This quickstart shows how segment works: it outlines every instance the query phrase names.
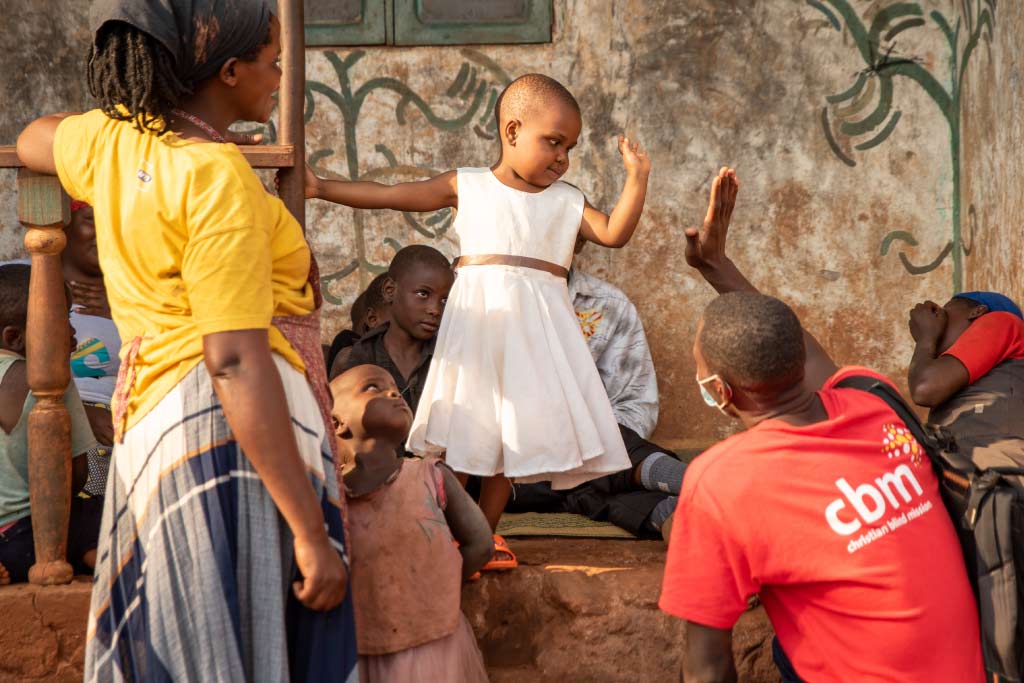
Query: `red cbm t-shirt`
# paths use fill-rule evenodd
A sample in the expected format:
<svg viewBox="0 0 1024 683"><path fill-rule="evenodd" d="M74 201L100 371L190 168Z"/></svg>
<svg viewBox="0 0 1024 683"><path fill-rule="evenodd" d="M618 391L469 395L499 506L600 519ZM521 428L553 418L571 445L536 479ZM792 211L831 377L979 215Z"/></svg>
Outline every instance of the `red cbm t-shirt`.
<svg viewBox="0 0 1024 683"><path fill-rule="evenodd" d="M981 683L984 678L976 607L953 526L944 508L930 461L897 416L881 399L858 390L832 388L850 374L886 379L864 368L845 368L828 380L819 395L830 418L802 428L771 419L721 442L693 461L687 471L675 516L660 602L661 609L680 618L716 628L731 628L746 608L748 597L758 592L782 646L800 677L811 682Z"/></svg>
<svg viewBox="0 0 1024 683"><path fill-rule="evenodd" d="M985 314L974 321L945 353L960 360L969 372L970 383L974 383L1003 361L1010 360L1024 359L1024 321L1010 313L1000 311Z"/></svg>

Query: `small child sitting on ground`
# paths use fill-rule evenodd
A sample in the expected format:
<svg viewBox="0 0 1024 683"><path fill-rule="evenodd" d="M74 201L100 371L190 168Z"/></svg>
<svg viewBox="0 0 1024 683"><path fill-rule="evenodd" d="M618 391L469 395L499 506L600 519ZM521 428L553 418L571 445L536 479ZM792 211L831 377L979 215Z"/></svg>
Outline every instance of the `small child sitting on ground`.
<svg viewBox="0 0 1024 683"><path fill-rule="evenodd" d="M28 478L28 419L35 402L27 383L25 353L25 335L29 292L30 266L15 264L0 266L0 585L27 581L29 568L36 562L30 513ZM77 572L91 572L94 565L103 501L99 496L85 499L73 495L71 503L70 522L67 544L67 558ZM64 393L64 402L71 419L71 451L74 456L72 491L80 491L87 479L87 458L81 457L97 445L75 384L71 382ZM70 349L76 346L73 329L69 327Z"/></svg>
<svg viewBox="0 0 1024 683"><path fill-rule="evenodd" d="M433 355L436 335L448 295L455 277L446 257L434 248L424 245L411 245L400 250L394 257L380 286L380 293L389 318L367 333L351 347L340 352L332 365L330 376L335 378L352 367L364 364L378 365L390 373L405 400L415 414ZM378 303L372 308L376 316L382 306ZM367 311L369 315L371 301L367 299Z"/></svg>
<svg viewBox="0 0 1024 683"><path fill-rule="evenodd" d="M350 580L355 609L361 682L366 683L403 683L407 681L455 681L471 683L488 681L471 626L460 611L461 582L482 567L493 555L490 529L484 516L447 467L436 458L400 458L396 452L407 437L413 416L388 371L374 365L359 365L331 381L334 426L339 452L356 463L343 480L347 495L350 539L353 547Z"/></svg>

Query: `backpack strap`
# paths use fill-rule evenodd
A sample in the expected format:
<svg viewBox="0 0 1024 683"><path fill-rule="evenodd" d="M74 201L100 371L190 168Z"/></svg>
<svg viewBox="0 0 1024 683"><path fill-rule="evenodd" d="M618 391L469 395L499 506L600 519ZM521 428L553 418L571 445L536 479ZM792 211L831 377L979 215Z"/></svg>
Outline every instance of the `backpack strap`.
<svg viewBox="0 0 1024 683"><path fill-rule="evenodd" d="M959 452L954 438L947 433L942 434L941 440L927 430L915 413L896 390L887 383L872 377L856 375L846 378L837 383L834 388L852 388L869 393L883 400L895 412L928 455L934 466L944 473L947 478L958 475L964 481L958 482L966 489L971 479L976 475L979 469L970 458Z"/></svg>
<svg viewBox="0 0 1024 683"><path fill-rule="evenodd" d="M934 440L925 433L924 427L917 416L904 400L891 386L872 377L858 375L848 377L837 383L833 388L852 388L872 394L886 402L903 422L917 441L924 447Z"/></svg>

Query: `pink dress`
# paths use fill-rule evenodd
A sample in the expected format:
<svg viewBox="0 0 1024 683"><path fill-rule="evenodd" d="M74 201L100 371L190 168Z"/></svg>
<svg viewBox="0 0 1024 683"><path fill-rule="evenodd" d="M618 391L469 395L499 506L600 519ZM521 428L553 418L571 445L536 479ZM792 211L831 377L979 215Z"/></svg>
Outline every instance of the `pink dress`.
<svg viewBox="0 0 1024 683"><path fill-rule="evenodd" d="M401 468L389 481L370 493L348 497L349 528L352 550L350 577L354 602L361 683L404 683L410 681L426 683L475 683L489 680L470 625L460 610L462 561L444 517L446 502L438 458L421 459L403 459Z"/></svg>

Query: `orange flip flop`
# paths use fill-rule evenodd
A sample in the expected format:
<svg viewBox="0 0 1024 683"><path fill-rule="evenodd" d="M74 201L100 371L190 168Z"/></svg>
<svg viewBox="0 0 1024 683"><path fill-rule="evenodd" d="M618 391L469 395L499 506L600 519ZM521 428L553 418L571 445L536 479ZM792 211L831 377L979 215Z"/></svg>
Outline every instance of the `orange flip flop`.
<svg viewBox="0 0 1024 683"><path fill-rule="evenodd" d="M516 556L511 550L503 537L495 533L493 537L495 548L494 557L486 564L481 569L481 571L506 571L519 567ZM500 554L505 554L506 558L499 558Z"/></svg>

